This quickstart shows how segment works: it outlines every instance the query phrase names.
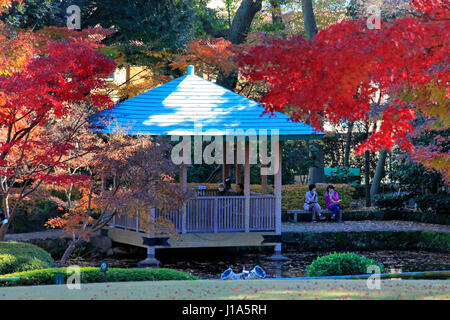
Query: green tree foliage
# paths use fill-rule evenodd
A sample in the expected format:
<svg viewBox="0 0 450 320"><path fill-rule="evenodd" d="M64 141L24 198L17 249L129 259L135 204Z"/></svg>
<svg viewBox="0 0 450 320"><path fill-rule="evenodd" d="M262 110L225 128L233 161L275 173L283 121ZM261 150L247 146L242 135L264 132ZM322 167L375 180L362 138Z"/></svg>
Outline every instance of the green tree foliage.
<svg viewBox="0 0 450 320"><path fill-rule="evenodd" d="M433 170L429 170L422 165L412 161L406 157L401 153L397 151L394 155L395 159L392 165L392 170L390 174L393 180L398 182L402 191L423 192L427 190L433 192L437 192L438 187L442 185L442 175Z"/></svg>
<svg viewBox="0 0 450 320"><path fill-rule="evenodd" d="M255 21L252 27L252 31L262 31L268 34L276 37L302 34L306 35L303 15L302 10L302 0L277 0L282 9L281 17L282 25L273 22L273 9L274 11L273 1L264 1L262 11L256 16ZM334 23L345 17L347 9L346 6L347 0L313 0L312 3L318 30L322 29L333 23Z"/></svg>
<svg viewBox="0 0 450 320"><path fill-rule="evenodd" d="M410 152L396 149L393 153L392 170L391 175L393 180L397 181L400 185L402 190L414 192L419 194L425 192L436 193L442 190L446 185L444 176L442 171L427 168L411 156ZM417 120L414 121L414 131L409 134L412 136L412 141L415 147L424 148L431 155L435 152L440 152L446 155L450 150L450 128L436 129L432 128L429 124L431 121L419 115Z"/></svg>
<svg viewBox="0 0 450 320"><path fill-rule="evenodd" d="M54 0L23 0L22 3L18 2L13 2L11 7L5 12L0 15L0 20L11 26L24 29L29 28L36 30L40 29L45 26L65 26L65 11L60 1Z"/></svg>
<svg viewBox="0 0 450 320"><path fill-rule="evenodd" d="M345 149L346 143L346 134L337 132L331 132L324 136L323 140L324 156L325 167L329 167L333 168L343 166L344 164ZM354 151L357 145L364 141L364 133L360 132L353 132L352 138L350 146L352 151L350 155L349 162L349 166L353 168L364 168L364 160L363 156L355 156ZM375 170L377 158L373 157L371 158L370 167L372 173Z"/></svg>
<svg viewBox="0 0 450 320"><path fill-rule="evenodd" d="M103 28L113 28L116 32L105 39L105 43L118 49L125 57L126 62L138 65L145 65L160 60L150 53L153 52L175 52L190 40L195 30L196 24L196 14L194 0L168 0L164 1L156 0L117 0L113 1L107 0L64 0L67 6L74 4L81 8L81 28L100 24Z"/></svg>

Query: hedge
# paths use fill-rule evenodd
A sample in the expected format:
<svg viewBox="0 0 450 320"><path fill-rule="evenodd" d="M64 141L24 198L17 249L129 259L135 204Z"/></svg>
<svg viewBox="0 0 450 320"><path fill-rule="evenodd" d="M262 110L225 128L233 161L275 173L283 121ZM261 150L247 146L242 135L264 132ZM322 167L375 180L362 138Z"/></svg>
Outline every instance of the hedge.
<svg viewBox="0 0 450 320"><path fill-rule="evenodd" d="M164 268L147 269L141 268L109 268L107 274L107 282L122 282L145 281L180 280L197 280L197 277L181 271ZM1 275L2 278L19 277L19 280L11 281L6 281L0 282L0 286L18 286L41 285L46 285L55 284L56 275L60 273L64 274L65 282L74 272L67 274L67 268L51 268L13 273L9 274ZM105 282L105 275L99 268L91 267L80 267L81 283L90 283Z"/></svg>
<svg viewBox="0 0 450 320"><path fill-rule="evenodd" d="M364 210L350 210L346 209L343 213L343 221L361 221L365 220L380 221L389 221L393 220L410 221L415 221L425 223L446 225L450 225L450 214L439 214L427 212L409 211L406 210L402 211L384 211L376 210L372 211ZM308 214L302 214L297 217L299 221L311 222L311 213ZM289 221L293 217L286 214L286 213L282 213L282 221Z"/></svg>
<svg viewBox="0 0 450 320"><path fill-rule="evenodd" d="M322 232L318 233L310 232L286 232L282 234L282 242L285 249L293 249L300 252L315 251L323 251L336 250L341 251L350 250L354 251L361 250L422 250L447 253L450 253L450 233L443 233L428 231L380 231L348 232Z"/></svg>
<svg viewBox="0 0 450 320"><path fill-rule="evenodd" d="M282 210L292 210L299 209L303 210L305 195L309 190L307 185L282 185ZM341 204L343 208L349 208L355 188L345 184L333 184L341 199ZM327 185L317 185L317 189L319 204L325 209L325 202L324 197ZM191 183L187 185L190 188L196 188L200 185L204 185L208 189L217 189L217 184L211 183L204 184L198 183ZM251 192L261 193L262 189L261 185L251 185L250 188ZM267 186L267 194L273 194L273 190L272 186ZM232 185L232 189L236 189L235 185Z"/></svg>
<svg viewBox="0 0 450 320"><path fill-rule="evenodd" d="M54 263L52 256L44 250L32 244L19 242L2 242L0 244L0 274L10 273L51 267Z"/></svg>

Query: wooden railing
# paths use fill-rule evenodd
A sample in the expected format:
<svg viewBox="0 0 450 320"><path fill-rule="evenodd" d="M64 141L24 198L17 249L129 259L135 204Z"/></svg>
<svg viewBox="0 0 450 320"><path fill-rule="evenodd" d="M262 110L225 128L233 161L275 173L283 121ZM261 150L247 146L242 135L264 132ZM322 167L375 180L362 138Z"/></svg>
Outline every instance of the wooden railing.
<svg viewBox="0 0 450 320"><path fill-rule="evenodd" d="M190 233L209 232L213 233L222 232L245 232L245 197L241 196L225 196L221 197L215 196L204 196L191 199L186 203L186 232ZM272 195L259 195L250 197L249 220L249 231L267 231L275 229L275 197ZM139 226L139 214L132 217L124 216L116 216L110 225L133 230L146 231ZM164 213L158 210L154 210L155 217L163 216L169 219L175 226L177 232L182 233L182 228L183 218L182 209L178 210L174 210Z"/></svg>
<svg viewBox="0 0 450 320"><path fill-rule="evenodd" d="M187 217L186 232L216 232L239 231L245 231L245 220L244 197L240 196L228 196L226 197L201 197L189 200L186 205L186 213Z"/></svg>
<svg viewBox="0 0 450 320"><path fill-rule="evenodd" d="M250 198L250 230L253 231L275 230L275 197L272 195L265 195L263 196L254 196Z"/></svg>

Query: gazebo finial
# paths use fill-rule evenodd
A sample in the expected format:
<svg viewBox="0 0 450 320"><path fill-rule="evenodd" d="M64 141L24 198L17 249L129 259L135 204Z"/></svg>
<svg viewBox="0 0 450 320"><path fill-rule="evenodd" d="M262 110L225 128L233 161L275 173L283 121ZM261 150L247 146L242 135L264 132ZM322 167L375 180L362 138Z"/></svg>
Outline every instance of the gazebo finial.
<svg viewBox="0 0 450 320"><path fill-rule="evenodd" d="M190 75L195 75L195 67L193 65L189 65L187 69L187 74Z"/></svg>

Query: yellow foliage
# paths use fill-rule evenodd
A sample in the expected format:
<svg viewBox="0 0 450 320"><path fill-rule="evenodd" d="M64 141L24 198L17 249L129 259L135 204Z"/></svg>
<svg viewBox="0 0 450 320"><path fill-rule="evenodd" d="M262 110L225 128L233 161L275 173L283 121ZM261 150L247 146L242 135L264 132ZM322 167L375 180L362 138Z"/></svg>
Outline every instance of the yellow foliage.
<svg viewBox="0 0 450 320"><path fill-rule="evenodd" d="M288 210L303 209L306 192L309 190L307 185L282 185L282 211ZM352 199L352 195L355 191L354 187L344 184L334 184L336 190L339 194L339 196L342 201L341 203L344 208L349 208ZM325 204L324 196L326 192L326 185L317 185L317 190L319 203L324 210ZM204 185L209 190L217 189L218 185L214 183L208 183L204 184L200 183L190 183L187 187L196 189L199 185ZM257 193L261 193L262 189L261 185L251 185L250 188L251 192ZM268 185L267 194L273 194L273 187ZM232 189L236 189L235 185L232 185Z"/></svg>

